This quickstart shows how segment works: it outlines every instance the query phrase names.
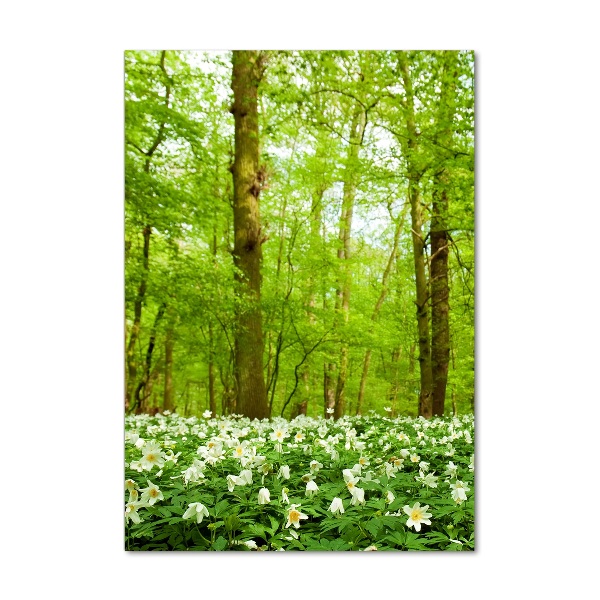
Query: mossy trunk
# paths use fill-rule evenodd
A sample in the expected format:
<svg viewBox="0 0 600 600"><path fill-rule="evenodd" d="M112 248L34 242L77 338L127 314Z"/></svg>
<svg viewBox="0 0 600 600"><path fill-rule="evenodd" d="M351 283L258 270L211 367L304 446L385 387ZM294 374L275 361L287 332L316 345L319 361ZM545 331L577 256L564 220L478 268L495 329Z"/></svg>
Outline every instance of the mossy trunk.
<svg viewBox="0 0 600 600"><path fill-rule="evenodd" d="M420 156L415 116L414 95L407 57L405 53L399 52L399 64L406 96L405 111L407 134L407 139L402 141L405 154L408 174L408 192L411 209L411 221L416 291L416 309L419 353L418 359L420 368L420 387L418 407L418 415L427 418L432 417L432 396L433 384L428 310L429 298L429 293L424 252L426 248L423 229L424 222L422 202L420 188L420 181L424 168Z"/></svg>
<svg viewBox="0 0 600 600"><path fill-rule="evenodd" d="M432 365L433 389L433 415L440 416L444 414L450 352L449 317L448 248L449 241L448 230L448 213L450 173L448 150L452 145L452 121L454 117L454 98L457 74L456 70L457 52L446 51L442 55L442 77L436 141L440 150L440 159L434 174L434 184L430 235L431 241L431 268L430 279L431 293Z"/></svg>
<svg viewBox="0 0 600 600"><path fill-rule="evenodd" d="M235 276L239 301L237 307L235 339L235 372L237 387L237 411L250 418L262 419L268 417L268 405L263 370L263 339L260 300L262 245L259 205L259 196L262 182L259 167L258 88L262 75L262 54L257 51L233 51L232 87L234 100L231 110L235 121L235 156L232 168L234 191L234 262L236 269Z"/></svg>

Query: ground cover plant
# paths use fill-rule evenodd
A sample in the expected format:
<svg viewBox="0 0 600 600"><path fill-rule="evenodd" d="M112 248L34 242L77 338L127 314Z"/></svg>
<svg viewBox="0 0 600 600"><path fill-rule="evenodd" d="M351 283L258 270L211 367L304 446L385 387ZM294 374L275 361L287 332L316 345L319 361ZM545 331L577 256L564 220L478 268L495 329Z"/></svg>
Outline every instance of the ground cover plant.
<svg viewBox="0 0 600 600"><path fill-rule="evenodd" d="M371 413L365 416L343 417L337 420L300 416L290 421L281 418L254 420L239 416L212 418L208 410L202 418L185 417L166 411L153 416L143 414L126 416L125 444L125 549L130 550L218 550L253 551L272 550L438 550L461 551L474 549L474 474L473 415L429 419L406 417L388 418Z"/></svg>

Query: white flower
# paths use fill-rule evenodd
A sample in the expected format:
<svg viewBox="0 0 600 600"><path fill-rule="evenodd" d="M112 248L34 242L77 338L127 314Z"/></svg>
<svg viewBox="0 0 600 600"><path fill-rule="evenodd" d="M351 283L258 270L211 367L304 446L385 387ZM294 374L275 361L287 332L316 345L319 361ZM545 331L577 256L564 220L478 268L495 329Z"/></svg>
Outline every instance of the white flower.
<svg viewBox="0 0 600 600"><path fill-rule="evenodd" d="M191 503L188 508L183 515L183 518L186 519L196 517L197 523L201 523L204 517L208 517L209 515L207 508L201 503L197 502L195 503Z"/></svg>
<svg viewBox="0 0 600 600"><path fill-rule="evenodd" d="M164 454L156 443L157 442L147 442L142 449L143 456L140 460L140 464L144 470L150 471L154 466L161 468L164 464Z"/></svg>
<svg viewBox="0 0 600 600"><path fill-rule="evenodd" d="M138 486L137 483L133 480L131 479L127 479L125 482L125 489L129 491L130 491L139 487Z"/></svg>
<svg viewBox="0 0 600 600"><path fill-rule="evenodd" d="M253 540L248 540L242 543L247 547L252 550L256 550L258 547L255 541Z"/></svg>
<svg viewBox="0 0 600 600"><path fill-rule="evenodd" d="M434 472L425 475L421 470L418 477L415 477L415 480L419 481L425 486L433 488L437 488L437 481L438 477L434 476Z"/></svg>
<svg viewBox="0 0 600 600"><path fill-rule="evenodd" d="M148 480L148 487L141 490L142 494L141 499L140 499L142 503L147 503L148 505L152 505L158 501L164 499L163 495L158 486L157 486Z"/></svg>
<svg viewBox="0 0 600 600"><path fill-rule="evenodd" d="M413 527L417 532L421 530L421 523L431 525L431 521L428 519L433 515L425 511L429 508L429 504L421 507L419 502L416 502L411 508L407 504L403 508L404 511L409 517L406 523L408 527Z"/></svg>
<svg viewBox="0 0 600 600"><path fill-rule="evenodd" d="M226 479L228 487L229 492L233 492L236 485L238 485L239 478L237 476L233 475L229 474L231 475L227 475Z"/></svg>
<svg viewBox="0 0 600 600"><path fill-rule="evenodd" d="M357 484L360 478L356 478L353 476L346 478L345 476L344 478L346 481L346 486L347 488L350 492L352 494L354 489L356 489L356 482Z"/></svg>
<svg viewBox="0 0 600 600"><path fill-rule="evenodd" d="M361 504L365 504L364 495L364 489L356 487L354 487L354 488L350 490L352 496L351 505Z"/></svg>
<svg viewBox="0 0 600 600"><path fill-rule="evenodd" d="M316 483L312 480L311 480L307 482L306 487L305 496L310 497L317 493L319 488L318 487Z"/></svg>
<svg viewBox="0 0 600 600"><path fill-rule="evenodd" d="M444 474L448 475L451 477L456 477L457 475L457 466L451 461L450 461Z"/></svg>
<svg viewBox="0 0 600 600"><path fill-rule="evenodd" d="M332 414L334 413L334 409L332 408L327 408L326 411L327 414Z"/></svg>
<svg viewBox="0 0 600 600"><path fill-rule="evenodd" d="M372 545L361 551L376 551L378 550L376 546Z"/></svg>
<svg viewBox="0 0 600 600"><path fill-rule="evenodd" d="M212 413L210 410L205 410L202 415L205 419L209 419L211 417Z"/></svg>
<svg viewBox="0 0 600 600"><path fill-rule="evenodd" d="M289 489L285 487L282 489L281 495L282 493L282 502L284 502L289 504L289 499L287 494L289 491Z"/></svg>
<svg viewBox="0 0 600 600"><path fill-rule="evenodd" d="M394 464L389 463L385 463L385 467L386 475L389 478L395 478L395 474L398 470L398 466L397 468Z"/></svg>
<svg viewBox="0 0 600 600"><path fill-rule="evenodd" d="M282 465L279 470L278 473L277 477L279 478L288 479L290 478L290 467L287 465Z"/></svg>
<svg viewBox="0 0 600 600"><path fill-rule="evenodd" d="M322 467L323 469L323 464L315 460L314 460L310 462L310 470L316 472L318 472Z"/></svg>
<svg viewBox="0 0 600 600"><path fill-rule="evenodd" d="M138 509L146 505L140 502L129 502L126 504L125 517L127 522L130 520L137 524L141 523L141 518L137 513Z"/></svg>
<svg viewBox="0 0 600 600"><path fill-rule="evenodd" d="M343 503L342 499L338 497L334 497L329 508L329 510L333 515L337 512L341 513L342 515L345 511L344 510Z"/></svg>
<svg viewBox="0 0 600 600"><path fill-rule="evenodd" d="M450 484L452 491L451 493L453 500L460 504L462 502L467 500L466 493L468 491L470 491L470 489L464 482L457 480L454 484Z"/></svg>
<svg viewBox="0 0 600 600"><path fill-rule="evenodd" d="M392 412L392 408L390 407L384 407L384 411L388 412L386 413L390 413Z"/></svg>
<svg viewBox="0 0 600 600"><path fill-rule="evenodd" d="M354 483L358 482L361 478L356 476L360 473L355 473L354 469L344 469L342 472L344 480L347 484L350 480Z"/></svg>
<svg viewBox="0 0 600 600"><path fill-rule="evenodd" d="M301 519L308 519L308 516L298 511L297 508L301 505L297 504L294 504L289 507L288 512L288 518L287 522L285 526L287 529L291 524L297 529L299 528Z"/></svg>
<svg viewBox="0 0 600 600"><path fill-rule="evenodd" d="M395 496L392 492L388 490L386 493L386 500L388 504L390 504L394 501L395 497Z"/></svg>
<svg viewBox="0 0 600 600"><path fill-rule="evenodd" d="M411 454L410 457L411 462L416 463L417 463L420 461L420 457L416 454Z"/></svg>
<svg viewBox="0 0 600 600"><path fill-rule="evenodd" d="M270 435L270 439L279 443L283 442L285 438L289 437L289 433L283 428L274 428L273 432Z"/></svg>
<svg viewBox="0 0 600 600"><path fill-rule="evenodd" d="M240 459L247 458L248 451L247 447L249 442L244 441L235 445L233 449L233 454L234 458Z"/></svg>
<svg viewBox="0 0 600 600"><path fill-rule="evenodd" d="M238 485L251 484L252 482L252 471L250 470L243 470L240 472L239 479L244 483L238 483Z"/></svg>
<svg viewBox="0 0 600 600"><path fill-rule="evenodd" d="M268 504L270 501L270 493L268 489L263 487L259 490L258 495L258 504Z"/></svg>
<svg viewBox="0 0 600 600"><path fill-rule="evenodd" d="M424 472L426 472L429 470L430 464L430 463L423 461L422 460L419 464L419 468Z"/></svg>

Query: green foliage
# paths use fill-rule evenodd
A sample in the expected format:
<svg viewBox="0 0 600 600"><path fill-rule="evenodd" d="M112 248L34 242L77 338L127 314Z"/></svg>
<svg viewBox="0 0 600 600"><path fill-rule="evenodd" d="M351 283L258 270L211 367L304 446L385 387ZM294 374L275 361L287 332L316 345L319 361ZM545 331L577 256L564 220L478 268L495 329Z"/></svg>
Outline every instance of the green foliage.
<svg viewBox="0 0 600 600"><path fill-rule="evenodd" d="M349 367L346 389L346 414L355 414L365 352L373 352L362 412L392 407L393 414L416 414L419 382L413 260L409 217L404 219L387 294L376 319L372 319L393 241L395 223L405 211L407 188L405 98L396 52L378 51L270 52L259 98L261 159L267 177L260 195L263 247L261 305L263 317L265 378L272 415L292 416L297 402L306 402L309 416L323 415L323 364L339 362L340 345L348 345ZM174 342L172 373L175 406L180 413L198 415L209 408L209 368L214 373L214 393L217 413L235 413L233 363L237 294L234 280L231 167L234 149L230 80L230 53L156 52L126 52L125 59L125 301L128 343L136 329L136 313L141 314L132 362L137 368L135 387L143 373L152 339L154 344L142 411L161 410L165 385L165 342L170 331ZM439 119L443 52L412 52L407 54L418 102L416 108L420 143L417 159L423 173L420 181L427 220L430 216L435 174L442 166L449 170L450 296L451 360L446 411L472 411L474 391L474 334L473 53L459 52L452 124ZM340 215L344 184L350 178L357 183L351 238L352 255L347 264L338 258ZM348 147L352 118L357 106L365 108L368 122L357 159L349 159ZM343 323L335 300L347 266L351 276L349 322ZM451 128L451 147L442 147L437 141L441 128ZM145 226L151 228L147 266L143 254ZM160 307L167 306L164 318L157 320Z"/></svg>
<svg viewBox="0 0 600 600"><path fill-rule="evenodd" d="M244 418L201 419L159 414L155 417L143 415L126 418L126 488L137 497L135 516L126 516L126 548L130 550L367 550L474 550L473 457L473 416L427 420L407 418L392 419L373 416L344 418L337 421L299 417L290 422L281 419L255 421ZM417 501L428 509L430 523L408 524L409 514ZM151 484L160 489L160 498L149 505L148 490ZM199 502L206 509L199 520L189 508ZM457 501L452 494L453 486L464 485L465 495ZM303 514L296 527L289 516L294 508ZM331 512L334 497L341 502L345 512ZM270 492L267 503L259 503L261 490ZM307 481L313 480L318 489L309 495ZM285 432L280 446L274 432ZM354 498L359 488L365 496ZM427 484L426 473L433 477Z"/></svg>

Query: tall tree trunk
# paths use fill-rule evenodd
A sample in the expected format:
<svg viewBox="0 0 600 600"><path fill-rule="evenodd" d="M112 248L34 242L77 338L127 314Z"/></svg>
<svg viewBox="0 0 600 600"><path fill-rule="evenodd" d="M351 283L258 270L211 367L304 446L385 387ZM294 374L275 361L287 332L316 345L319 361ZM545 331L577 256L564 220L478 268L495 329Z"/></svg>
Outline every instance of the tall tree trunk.
<svg viewBox="0 0 600 600"><path fill-rule="evenodd" d="M388 395L388 401L390 402L392 410L391 415L393 419L396 415L396 406L399 387L399 363L402 351L399 346L392 351L391 366L391 371L392 381Z"/></svg>
<svg viewBox="0 0 600 600"><path fill-rule="evenodd" d="M405 107L408 138L406 142L402 141L405 150L408 174L408 192L411 208L412 238L416 288L417 323L418 335L420 375L420 388L418 408L418 414L427 418L432 417L432 395L433 381L431 359L428 306L429 297L428 284L425 268L425 242L423 234L423 213L420 189L420 180L422 176L422 166L418 162L418 146L412 82L410 76L408 62L405 53L399 52L399 61L406 97Z"/></svg>
<svg viewBox="0 0 600 600"><path fill-rule="evenodd" d="M157 329L166 309L166 305L164 302L158 309L150 336L147 349L143 375L141 380L136 389L134 401L135 401L134 407L137 413L142 412L146 404L147 399L151 392L151 379L153 379L151 370L152 364L152 358L156 342Z"/></svg>
<svg viewBox="0 0 600 600"><path fill-rule="evenodd" d="M447 384L450 347L449 332L448 237L448 201L449 169L443 157L434 174L434 184L430 233L431 243L430 283L431 289L432 368L433 386L433 415L443 416ZM440 148L440 154L452 146L452 121L454 117L454 96L457 74L456 70L457 52L445 51L442 55L442 76L438 124L439 129L435 139Z"/></svg>
<svg viewBox="0 0 600 600"><path fill-rule="evenodd" d="M310 235L310 255L313 256L318 252L319 248L323 241L320 234L322 222L322 201L325 190L325 186L321 183L312 195L311 210ZM296 404L293 411L293 415L307 414L307 408L311 393L311 367L312 361L308 359L302 373L303 392ZM308 320L311 327L315 326L316 322L315 312L316 302L315 278L311 272L308 279L308 294L305 304L305 308Z"/></svg>
<svg viewBox="0 0 600 600"><path fill-rule="evenodd" d="M213 326L211 321L209 321L208 330L209 328L209 350L208 373L209 408L214 419L217 415L215 388L215 377L214 354L214 339Z"/></svg>
<svg viewBox="0 0 600 600"><path fill-rule="evenodd" d="M140 284L134 307L134 321L126 353L127 368L126 373L126 387L125 408L127 412L133 410L135 401L134 394L137 372L137 364L135 358L135 347L140 335L142 308L145 298L149 265L149 246L152 227L147 222L143 231L144 240L143 259L143 266ZM139 149L145 157L144 171L147 175L150 171L150 166L153 155L163 141L166 124L166 118L160 124L155 138L150 148L146 151ZM169 108L171 96L172 81L167 72L165 66L166 51L162 50L158 67L163 71L165 82L165 92L164 101L165 109ZM129 252L130 242L128 248L126 244L126 251Z"/></svg>
<svg viewBox="0 0 600 600"><path fill-rule="evenodd" d="M333 418L333 414L326 412L330 409L334 409L335 405L335 394L334 379L336 368L336 364L326 361L324 365L324 382L323 386L324 394L324 416L326 419Z"/></svg>
<svg viewBox="0 0 600 600"><path fill-rule="evenodd" d="M174 400L173 377L172 373L173 365L173 358L174 336L173 327L171 324L166 332L165 347L165 379L163 405L164 410L174 411Z"/></svg>
<svg viewBox="0 0 600 600"><path fill-rule="evenodd" d="M262 419L269 415L263 369L263 339L260 300L262 245L259 206L259 198L263 175L259 165L258 88L263 72L264 55L257 51L233 51L232 87L234 100L231 110L235 121L235 157L232 169L234 189L234 263L236 267L236 278L240 299L237 310L235 341L235 372L237 384L237 411L250 418Z"/></svg>
<svg viewBox="0 0 600 600"><path fill-rule="evenodd" d="M214 363L215 351L215 345L213 325L212 315L210 315L208 323L209 344L208 355L208 376L209 408L214 419L217 415L215 388L215 367ZM213 231L212 250L213 258L213 263L216 269L217 267L217 229L215 224Z"/></svg>
<svg viewBox="0 0 600 600"><path fill-rule="evenodd" d="M404 223L405 213L403 208L401 215L398 218L395 229L392 249L382 277L381 291L371 316L372 323L376 321L388 293L389 287L389 278L397 253L400 234ZM357 403L356 414L360 415L361 413L369 368L371 359L372 350L370 347L365 353Z"/></svg>
<svg viewBox="0 0 600 600"><path fill-rule="evenodd" d="M349 306L351 286L351 274L349 262L351 257L351 232L355 195L358 182L357 169L357 163L366 125L366 114L362 107L356 106L352 121L345 176L340 223L338 258L342 260L341 270L342 274L338 285L336 305L340 308L344 324L348 324L349 316ZM334 416L336 420L343 416L345 411L345 392L348 368L348 345L346 341L342 341L340 352L340 359L335 398Z"/></svg>
<svg viewBox="0 0 600 600"><path fill-rule="evenodd" d="M142 312L142 308L145 298L149 265L149 254L151 230L150 225L146 225L143 231L144 244L143 249L143 255L142 272L138 291L134 305L134 320L127 348L126 358L127 366L127 377L125 406L127 411L133 410L134 404L134 392L136 383L137 371L137 361L135 355L135 349L140 333Z"/></svg>

